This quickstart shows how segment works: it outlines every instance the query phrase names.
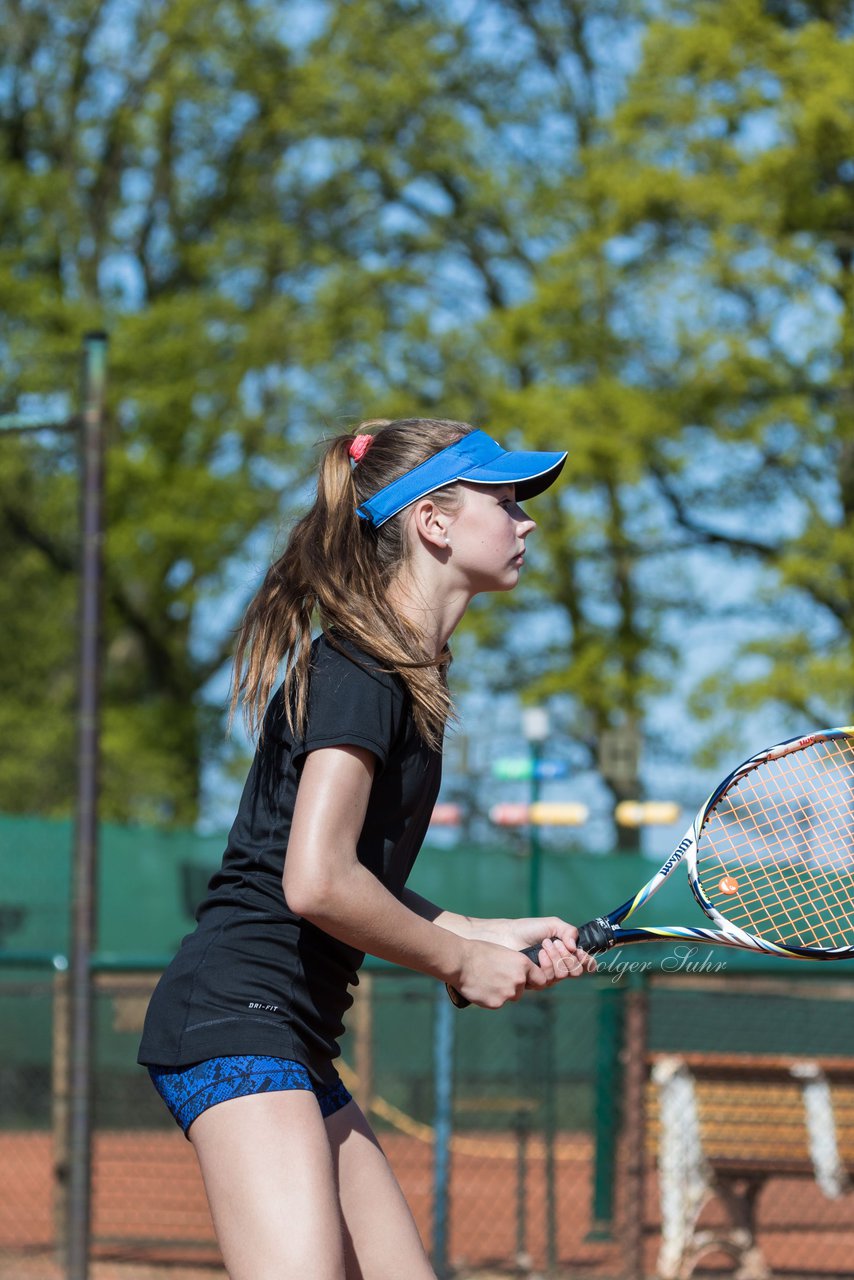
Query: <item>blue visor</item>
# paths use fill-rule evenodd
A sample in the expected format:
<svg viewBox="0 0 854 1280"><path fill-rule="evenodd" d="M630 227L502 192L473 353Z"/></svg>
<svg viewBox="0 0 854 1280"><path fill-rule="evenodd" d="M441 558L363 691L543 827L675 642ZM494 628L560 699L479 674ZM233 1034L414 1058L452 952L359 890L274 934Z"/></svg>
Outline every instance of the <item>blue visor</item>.
<svg viewBox="0 0 854 1280"><path fill-rule="evenodd" d="M434 455L384 488L357 508L358 516L377 527L423 496L446 485L459 481L483 485L499 485L514 484L517 501L524 501L542 492L556 480L564 465L566 452L521 452L507 451L484 432L478 430L464 436L457 442Z"/></svg>

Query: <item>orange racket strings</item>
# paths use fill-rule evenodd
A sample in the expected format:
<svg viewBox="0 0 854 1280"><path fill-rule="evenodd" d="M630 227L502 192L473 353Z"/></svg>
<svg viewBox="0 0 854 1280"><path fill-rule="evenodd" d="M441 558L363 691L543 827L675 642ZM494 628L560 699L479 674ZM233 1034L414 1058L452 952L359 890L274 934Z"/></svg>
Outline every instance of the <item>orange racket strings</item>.
<svg viewBox="0 0 854 1280"><path fill-rule="evenodd" d="M703 893L721 915L736 926L770 941L827 948L854 944L854 744L847 738L821 740L759 765L735 780L709 810L701 831L698 855L698 876Z"/></svg>
<svg viewBox="0 0 854 1280"><path fill-rule="evenodd" d="M744 846L750 844L749 870L751 890L745 895L743 905L747 924L756 932L762 916L789 938L802 935L802 916L808 928L827 945L835 942L837 921L850 913L850 889L831 864L850 849L850 796L843 783L840 809L840 777L830 774L824 761L817 780L812 762L791 755L787 767L762 766L763 777L751 777L729 794L730 815L720 801L716 807L731 839L717 846L718 853L729 852L741 867L741 877L730 876L731 882L744 884ZM773 857L757 858L758 846L774 843ZM825 923L824 932L810 929L818 920Z"/></svg>

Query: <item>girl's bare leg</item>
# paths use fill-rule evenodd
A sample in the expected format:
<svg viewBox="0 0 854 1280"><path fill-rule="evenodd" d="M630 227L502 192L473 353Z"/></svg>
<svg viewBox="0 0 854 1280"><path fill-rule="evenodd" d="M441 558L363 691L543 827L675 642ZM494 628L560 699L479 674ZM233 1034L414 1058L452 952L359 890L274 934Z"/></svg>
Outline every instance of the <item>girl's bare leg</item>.
<svg viewBox="0 0 854 1280"><path fill-rule="evenodd" d="M344 1245L347 1280L436 1280L435 1273L428 1260L413 1218L396 1179L368 1123L355 1102L351 1102L326 1120L344 1224Z"/></svg>
<svg viewBox="0 0 854 1280"><path fill-rule="evenodd" d="M335 1170L325 1125L313 1092L295 1090L260 1094L225 1101L203 1112L188 1132L198 1156L219 1244L230 1280L345 1280L345 1266Z"/></svg>

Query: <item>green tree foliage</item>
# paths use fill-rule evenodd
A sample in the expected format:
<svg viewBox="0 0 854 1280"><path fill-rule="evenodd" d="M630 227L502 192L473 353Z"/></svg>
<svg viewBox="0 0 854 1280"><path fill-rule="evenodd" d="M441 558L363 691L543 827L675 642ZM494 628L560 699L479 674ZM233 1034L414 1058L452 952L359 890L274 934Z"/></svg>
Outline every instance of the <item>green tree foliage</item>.
<svg viewBox="0 0 854 1280"><path fill-rule="evenodd" d="M91 0L0 0L6 42L0 52L0 336L5 408L23 391L52 391L87 326L111 332L105 812L114 817L190 821L196 814L201 763L215 751L222 719L209 691L230 650L230 632L282 514L303 497L318 428L365 416L429 410L466 417L534 446L571 448L567 481L537 502L540 533L521 592L471 615L471 633L499 659L493 678L566 707L566 726L594 760L603 733L643 717L673 673L676 617L731 604L705 590L696 552L755 566L754 630L731 685L740 706L773 702L813 721L846 715L851 676L851 446L852 51L850 3L797 1L491 0L468 9L418 0L363 0L317 7L279 0L101 4ZM74 468L55 441L0 442L0 545L11 568L0 587L0 727L16 765L0 775L0 808L67 809L71 769Z"/></svg>
<svg viewBox="0 0 854 1280"><path fill-rule="evenodd" d="M513 603L522 611L547 598L558 607L542 616L547 642L537 649L527 625L516 658L532 697L570 694L574 737L594 744L621 720L642 721L651 700L671 679L678 621L732 615L732 643L725 645L726 668L704 682L694 702L697 712L769 708L798 728L852 719L854 420L852 416L852 251L854 247L854 6L840 3L674 3L656 5L644 26L639 65L610 103L596 22L560 25L575 6L521 6L538 32L544 73L553 67L550 107L575 123L572 159L545 179L541 203L564 230L563 241L536 263L526 297L489 318L490 350L504 359L489 389L496 418L524 423L529 437L543 444L567 430L572 449L571 488L550 492L536 508L543 534L537 572ZM579 61L593 72L562 86L560 72L578 56L580 32L590 52ZM503 647L497 615L483 617L483 635ZM730 727L710 747L734 744Z"/></svg>
<svg viewBox="0 0 854 1280"><path fill-rule="evenodd" d="M527 620L522 628L507 627L506 602L475 615L479 641L514 656L506 678L536 700L555 698L564 715L558 726L586 751L578 763L602 765L602 743L641 724L650 701L668 679L674 655L660 621L685 592L660 571L663 556L674 552L674 525L649 481L649 458L663 436L679 436L681 424L667 395L647 375L648 346L655 337L637 305L636 280L627 241L609 213L606 180L619 177L609 158L613 110L638 43L644 14L641 5L512 4L530 41L524 57L537 71L527 113L547 139L541 147L531 146L538 168L525 192L525 222L536 252L530 255L524 289L509 290L482 324L483 344L489 356L480 390L489 420L523 424L526 441L544 448L563 440L571 450L566 482L539 499L534 512L541 528L532 543L531 566L510 607ZM613 770L601 770L616 800L639 795L637 769ZM637 847L638 832L620 832L625 847Z"/></svg>
<svg viewBox="0 0 854 1280"><path fill-rule="evenodd" d="M696 705L708 711L724 696L740 711L773 704L801 726L849 720L854 710L854 396L852 389L854 326L854 5L839 3L749 3L671 4L647 33L642 66L619 110L603 176L609 213L618 231L642 251L642 293L649 315L660 318L658 352L649 367L657 384L668 393L681 426L677 437L664 433L648 461L649 474L677 525L697 545L757 566L750 610L758 625L742 646L734 668L708 681ZM669 320L655 300L669 297ZM630 162L629 181L615 177Z"/></svg>
<svg viewBox="0 0 854 1280"><path fill-rule="evenodd" d="M0 9L5 36L0 62L0 297L5 405L21 394L68 387L66 364L87 326L109 329L112 433L108 463L107 634L105 681L105 814L122 819L192 820L197 813L200 766L222 728L206 693L230 651L230 630L254 576L246 554L263 561L285 498L301 497L311 461L304 447L325 420L411 407L415 367L427 400L440 398L443 341L427 350L436 298L452 286L436 270L437 256L452 266L455 241L477 253L487 213L493 252L502 252L501 207L479 148L490 129L487 106L464 92L469 60L466 31L433 15L431 5L367 1L328 8L222 0L210 3L3 2ZM69 805L73 743L65 727L73 681L73 478L50 445L4 441L0 504L4 548L17 565L3 585L3 615L17 620L3 631L5 746L15 764L0 778L0 806L61 810Z"/></svg>

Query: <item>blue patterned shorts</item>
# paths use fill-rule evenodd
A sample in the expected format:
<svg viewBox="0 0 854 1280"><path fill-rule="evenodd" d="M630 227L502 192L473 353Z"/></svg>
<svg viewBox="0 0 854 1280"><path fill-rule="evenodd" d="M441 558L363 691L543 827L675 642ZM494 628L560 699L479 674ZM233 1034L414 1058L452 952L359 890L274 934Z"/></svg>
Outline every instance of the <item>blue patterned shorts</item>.
<svg viewBox="0 0 854 1280"><path fill-rule="evenodd" d="M324 1119L330 1116L351 1102L351 1095L340 1080L330 1087L318 1089L313 1086L306 1068L297 1062L277 1057L253 1055L234 1055L213 1058L186 1066L170 1067L150 1066L148 1070L155 1087L185 1135L193 1121L204 1111L220 1102L234 1098L266 1092L301 1090L315 1092Z"/></svg>

